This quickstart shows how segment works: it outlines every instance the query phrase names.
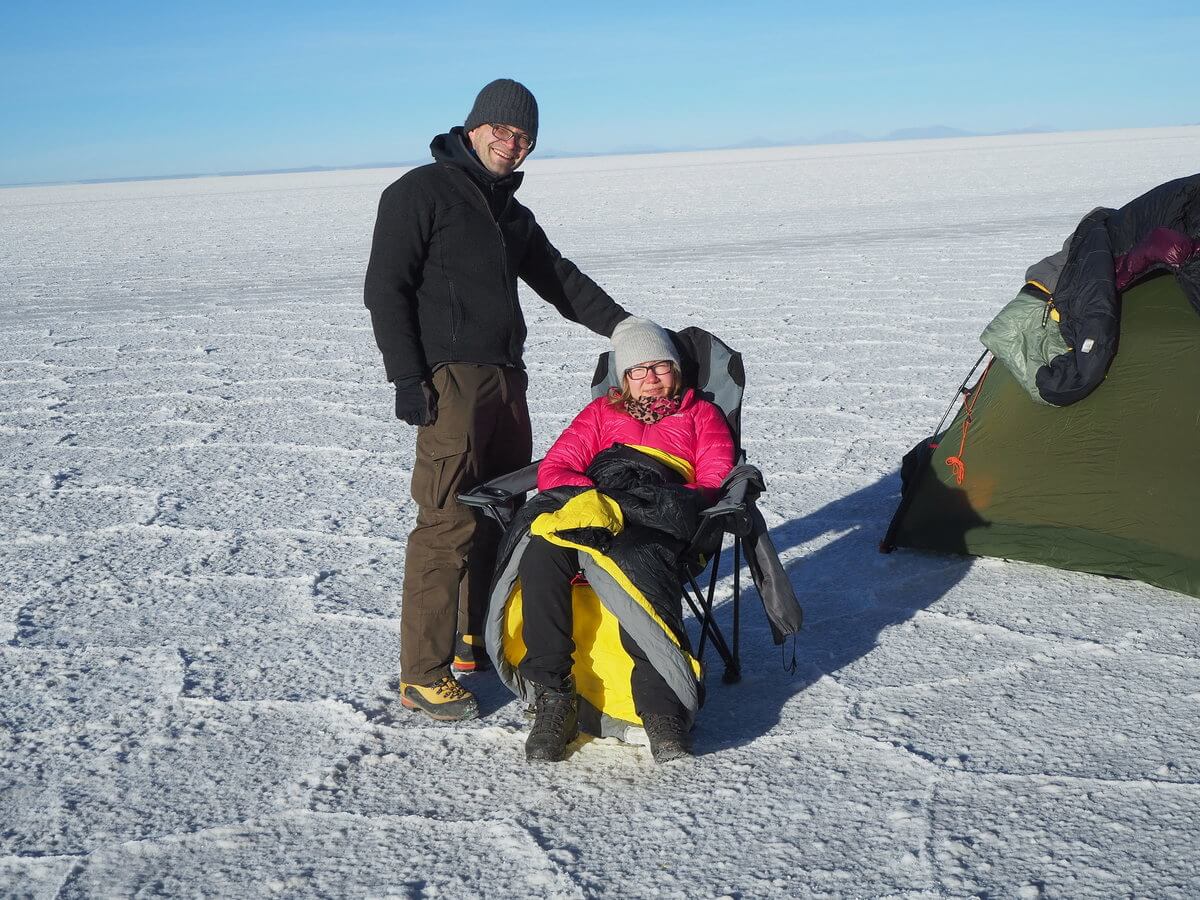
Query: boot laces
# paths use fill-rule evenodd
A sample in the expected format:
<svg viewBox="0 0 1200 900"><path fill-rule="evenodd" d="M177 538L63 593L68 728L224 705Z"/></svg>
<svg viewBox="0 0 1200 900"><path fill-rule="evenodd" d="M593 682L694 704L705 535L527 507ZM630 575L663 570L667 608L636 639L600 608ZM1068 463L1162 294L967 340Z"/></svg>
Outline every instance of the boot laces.
<svg viewBox="0 0 1200 900"><path fill-rule="evenodd" d="M656 739L671 738L680 739L685 732L683 719L678 716L669 714L652 715L645 724L648 734Z"/></svg>
<svg viewBox="0 0 1200 900"><path fill-rule="evenodd" d="M445 676L441 680L431 687L438 696L449 701L454 701L466 698L470 693L460 685L457 680L449 676Z"/></svg>
<svg viewBox="0 0 1200 900"><path fill-rule="evenodd" d="M535 708L536 721L534 727L539 730L547 728L558 730L562 728L565 723L570 710L572 698L570 694L554 691L545 691L538 696Z"/></svg>

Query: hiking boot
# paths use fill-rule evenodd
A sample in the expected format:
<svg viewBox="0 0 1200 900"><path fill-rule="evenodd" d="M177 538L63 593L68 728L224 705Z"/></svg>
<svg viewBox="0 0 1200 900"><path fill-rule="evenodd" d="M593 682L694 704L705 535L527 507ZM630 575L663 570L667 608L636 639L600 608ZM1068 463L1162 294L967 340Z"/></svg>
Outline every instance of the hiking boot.
<svg viewBox="0 0 1200 900"><path fill-rule="evenodd" d="M439 721L457 721L477 718L479 714L478 706L475 696L450 676L446 676L432 685L425 686L401 683L401 704L409 710L418 710Z"/></svg>
<svg viewBox="0 0 1200 900"><path fill-rule="evenodd" d="M463 673L481 671L485 671L490 668L489 659L484 643L482 635L463 634L458 636L456 643L453 662L451 667L453 671Z"/></svg>
<svg viewBox="0 0 1200 900"><path fill-rule="evenodd" d="M690 739L683 718L677 715L667 714L648 714L643 719L644 729L649 739L652 756L656 763L662 764L691 755Z"/></svg>
<svg viewBox="0 0 1200 900"><path fill-rule="evenodd" d="M560 689L540 686L535 701L535 718L525 745L527 761L560 761L566 756L566 748L578 733L578 700L575 690L574 680L570 679L565 687Z"/></svg>

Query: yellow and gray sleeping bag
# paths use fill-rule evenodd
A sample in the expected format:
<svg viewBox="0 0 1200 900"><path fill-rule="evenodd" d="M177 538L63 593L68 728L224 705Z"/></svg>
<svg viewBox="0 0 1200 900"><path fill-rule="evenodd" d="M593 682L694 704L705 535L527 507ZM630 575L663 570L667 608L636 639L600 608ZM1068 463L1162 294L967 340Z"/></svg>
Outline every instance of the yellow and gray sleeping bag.
<svg viewBox="0 0 1200 900"><path fill-rule="evenodd" d="M682 556L696 528L703 503L698 493L682 485L695 477L688 462L653 449L616 445L598 455L587 471L596 488L562 487L540 493L522 508L506 533L501 549L487 617L485 640L501 680L519 697L532 703L535 687L521 676L518 667L524 657L522 588L518 570L522 555L534 536L578 551L583 579L573 585L574 674L580 699L580 728L598 736L625 738L628 729L642 724L635 710L631 687L632 659L620 643L619 626L627 631L682 703L690 726L702 701L701 665L691 654L683 626L681 606Z"/></svg>

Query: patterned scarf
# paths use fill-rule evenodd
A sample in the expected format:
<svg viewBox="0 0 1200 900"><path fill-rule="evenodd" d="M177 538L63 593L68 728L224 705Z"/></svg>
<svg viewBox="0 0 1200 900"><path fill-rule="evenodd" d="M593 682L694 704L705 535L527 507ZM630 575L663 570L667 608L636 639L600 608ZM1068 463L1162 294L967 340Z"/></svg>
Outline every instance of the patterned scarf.
<svg viewBox="0 0 1200 900"><path fill-rule="evenodd" d="M628 414L636 420L645 424L654 424L665 417L675 414L679 410L681 400L677 397L643 397L639 399L630 398L624 401L623 407ZM610 397L615 400L621 397L620 391L614 388L610 392Z"/></svg>

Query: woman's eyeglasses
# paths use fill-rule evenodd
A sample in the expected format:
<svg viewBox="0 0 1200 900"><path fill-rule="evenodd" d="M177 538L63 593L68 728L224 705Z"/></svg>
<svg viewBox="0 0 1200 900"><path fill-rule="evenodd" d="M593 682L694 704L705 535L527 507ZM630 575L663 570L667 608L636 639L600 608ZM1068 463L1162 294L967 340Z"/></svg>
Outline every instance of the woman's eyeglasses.
<svg viewBox="0 0 1200 900"><path fill-rule="evenodd" d="M661 361L648 366L642 365L632 367L625 371L625 375L632 380L637 381L645 379L651 371L657 376L661 377L670 373L674 368L674 364L669 361Z"/></svg>

